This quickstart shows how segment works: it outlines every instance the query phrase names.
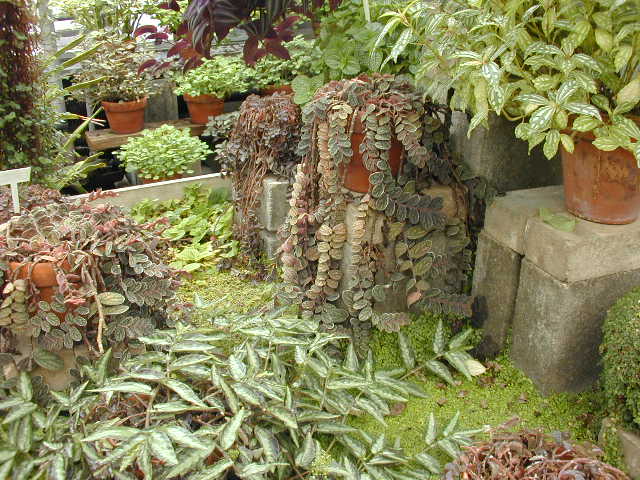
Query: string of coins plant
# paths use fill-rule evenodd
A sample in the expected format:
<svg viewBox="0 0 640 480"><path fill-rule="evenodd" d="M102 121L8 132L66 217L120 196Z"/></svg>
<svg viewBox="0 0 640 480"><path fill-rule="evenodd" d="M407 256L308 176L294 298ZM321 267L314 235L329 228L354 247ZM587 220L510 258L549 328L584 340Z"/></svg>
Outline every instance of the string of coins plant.
<svg viewBox="0 0 640 480"><path fill-rule="evenodd" d="M301 305L303 316L317 318L328 328L350 328L357 342L363 346L372 324L385 331L395 331L408 322L408 315L402 312L410 307L469 316L471 299L459 293L470 266L471 253L466 248L469 242L465 221L443 214L443 198L428 194L428 188L445 179L461 197L465 197L462 183L455 181L454 166L447 148L447 109L423 102L408 83L386 74L328 83L303 110L303 124L298 154L303 158L296 173L288 218L280 232L283 238L282 255L284 286L281 299ZM365 167L370 173L370 190L362 195L343 188L346 169L353 156L351 137L358 119L364 127L365 139L359 148ZM392 173L389 153L395 141L402 145L402 167L397 178ZM406 293L405 302L382 311L380 304L391 299L391 291ZM350 267L345 269L344 252L350 252Z"/></svg>
<svg viewBox="0 0 640 480"><path fill-rule="evenodd" d="M276 94L264 97L252 95L242 104L239 117L227 143L226 149L220 159L223 171L231 172L233 181L233 199L242 221L235 222L234 235L240 242L245 253L254 258L259 258L259 233L260 224L257 217L264 178L268 173L283 178L292 178L295 166L298 161L295 152L299 140L300 124L300 109L292 102L291 95Z"/></svg>

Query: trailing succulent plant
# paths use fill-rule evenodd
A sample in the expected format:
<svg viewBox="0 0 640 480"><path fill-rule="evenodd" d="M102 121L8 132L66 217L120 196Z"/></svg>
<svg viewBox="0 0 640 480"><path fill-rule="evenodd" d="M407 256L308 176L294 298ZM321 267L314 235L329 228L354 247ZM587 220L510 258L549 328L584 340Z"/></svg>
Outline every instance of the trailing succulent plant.
<svg viewBox="0 0 640 480"><path fill-rule="evenodd" d="M371 354L363 361L358 360L352 347L347 348L344 360L336 359L335 348L345 337L320 331L317 322L286 317L277 311L262 315L215 317L208 329L186 328L180 321L173 330L158 331L152 336L140 338L149 351L121 363L117 375L108 370L110 351L95 365L82 365L77 384L65 392L44 392L24 374L0 385L0 410L7 413L0 427L3 449L0 458L0 471L17 478L18 472L26 472L22 478L169 479L202 480L206 479L379 478L425 479L442 471L437 457L459 455L461 446L470 445L475 431L459 431L456 415L443 430L438 429L432 414L425 435L430 450L411 457L382 434L374 436L349 424L351 416L371 415L383 424L393 403L406 401L412 395L425 395L413 383L399 379L398 371L374 371Z"/></svg>
<svg viewBox="0 0 640 480"><path fill-rule="evenodd" d="M3 352L13 352L17 335L32 337L36 351L55 351L82 343L93 353L103 353L106 344L127 344L141 336L151 334L155 328L172 322L172 318L179 315L175 294L179 281L177 272L163 263L159 255L169 244L160 236L164 227L158 222L141 225L125 214L121 208L109 205L91 205L101 194L93 194L85 200L72 203L55 203L34 209L10 220L0 233L0 331ZM51 287L35 284L35 268L46 267L48 262L56 279ZM21 361L20 369L29 369L39 359L32 356Z"/></svg>
<svg viewBox="0 0 640 480"><path fill-rule="evenodd" d="M229 137L234 128L240 113L239 111L235 111L212 117L209 117L209 121L202 135L210 138L210 144L215 156L215 159L220 162L224 159L224 155Z"/></svg>
<svg viewBox="0 0 640 480"><path fill-rule="evenodd" d="M30 185L20 185L18 191L21 212L32 210L37 207L44 206L54 203L64 203L69 201L57 190L50 189L41 185L35 184ZM14 215L12 203L12 195L9 187L0 187L0 224L7 222Z"/></svg>
<svg viewBox="0 0 640 480"><path fill-rule="evenodd" d="M466 248L469 242L464 218L448 217L443 212L443 199L427 190L436 183L449 184L464 204L467 192L458 179L447 146L447 110L423 101L409 84L386 74L328 83L303 110L303 125L298 152L302 158L296 174L288 218L281 232L284 239L281 258L285 284L282 299L300 304L305 318L316 316L330 329L349 322L357 339L366 336L372 324L385 331L396 331L410 320L406 314L378 310L375 303L382 304L390 291L400 289L406 291L406 304L395 307L401 311L413 306L447 313L470 314L470 299L459 293L469 267L470 253ZM370 191L362 195L343 188L347 167L354 155L351 136L357 124L362 124L365 137L359 148L364 165L369 172ZM397 177L392 172L389 153L394 143L402 150L402 167ZM353 261L348 272L350 278L343 278L341 263L345 246L352 252ZM338 292L342 281L344 291L341 297Z"/></svg>
<svg viewBox="0 0 640 480"><path fill-rule="evenodd" d="M250 96L242 105L238 119L227 143L226 150L220 159L223 171L232 172L234 203L243 221L236 223L235 234L250 255L257 257L259 251L258 222L257 215L265 176L271 174L287 179L292 178L298 159L295 153L300 136L300 109L292 102L291 95L275 94L267 97Z"/></svg>

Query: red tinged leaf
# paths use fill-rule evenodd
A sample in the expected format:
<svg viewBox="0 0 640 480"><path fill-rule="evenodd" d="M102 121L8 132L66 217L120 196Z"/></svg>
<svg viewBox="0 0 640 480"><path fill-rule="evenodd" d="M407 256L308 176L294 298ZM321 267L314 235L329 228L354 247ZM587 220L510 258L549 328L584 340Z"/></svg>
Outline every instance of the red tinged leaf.
<svg viewBox="0 0 640 480"><path fill-rule="evenodd" d="M140 65L138 69L138 75L142 73L145 70L152 67L159 63L154 59L149 59L151 60L147 60Z"/></svg>
<svg viewBox="0 0 640 480"><path fill-rule="evenodd" d="M278 32L282 32L286 31L291 30L293 26L296 22L300 20L300 16L289 16L282 22L277 26L276 25L275 30Z"/></svg>
<svg viewBox="0 0 640 480"><path fill-rule="evenodd" d="M186 22L184 22L180 24L176 31L176 35L180 36L184 36L188 34L189 31L188 26Z"/></svg>
<svg viewBox="0 0 640 480"><path fill-rule="evenodd" d="M257 53L259 49L258 38L255 36L250 36L246 41L244 46L243 53L243 57L245 62L250 65L254 65L257 60Z"/></svg>
<svg viewBox="0 0 640 480"><path fill-rule="evenodd" d="M134 37L136 37L149 33L156 33L158 30L156 26L152 25L145 25L138 27L134 32Z"/></svg>
<svg viewBox="0 0 640 480"><path fill-rule="evenodd" d="M169 49L167 53L167 57L178 55L180 51L190 46L190 44L187 40L183 39L179 41Z"/></svg>
<svg viewBox="0 0 640 480"><path fill-rule="evenodd" d="M280 58L287 60L291 58L288 50L284 46L280 40L276 40L266 39L264 42L267 52L272 54Z"/></svg>
<svg viewBox="0 0 640 480"><path fill-rule="evenodd" d="M176 0L172 0L168 2L159 3L158 8L166 10L180 11L180 7Z"/></svg>

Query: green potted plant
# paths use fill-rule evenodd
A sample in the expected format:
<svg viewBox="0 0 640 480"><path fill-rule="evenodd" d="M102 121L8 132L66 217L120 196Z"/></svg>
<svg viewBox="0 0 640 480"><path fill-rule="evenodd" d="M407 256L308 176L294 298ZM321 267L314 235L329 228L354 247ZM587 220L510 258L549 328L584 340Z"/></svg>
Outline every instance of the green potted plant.
<svg viewBox="0 0 640 480"><path fill-rule="evenodd" d="M77 202L55 202L35 208L9 220L0 234L0 335L3 339L0 353L21 352L23 367L30 369L42 364L41 358L55 358L54 352L71 349L76 345L84 345L91 354L99 355L110 345L127 345L130 341L153 332L154 328L170 323L176 305L175 293L179 283L178 272L163 263L161 253L168 248L168 242L162 238L163 226L161 222L142 224L136 222L119 207L92 203L106 194L91 194L87 199Z"/></svg>
<svg viewBox="0 0 640 480"><path fill-rule="evenodd" d="M74 95L83 94L88 95L93 99L100 101L106 113L110 128L116 133L127 134L139 132L144 126L144 113L147 102L147 96L151 90L151 79L147 74L138 72L139 67L144 59L144 55L140 50L139 44L131 40L115 40L104 37L100 46L97 51L83 66L83 70L74 77L76 83L81 84L83 88L76 90ZM82 96L80 100L87 100Z"/></svg>
<svg viewBox="0 0 640 480"><path fill-rule="evenodd" d="M290 59L284 59L271 55L267 55L258 61L254 67L253 82L258 89L265 95L270 95L277 92L284 93L292 93L291 82L299 75L314 76L316 73L312 66L313 59L315 51L315 41L307 40L302 36L297 36L292 41L285 43L290 55Z"/></svg>
<svg viewBox="0 0 640 480"><path fill-rule="evenodd" d="M217 55L211 59L206 59L200 66L180 75L176 79L177 86L175 93L179 95L183 95L188 107L192 123L207 124L209 117L216 116L223 113L225 99L235 92L249 90L247 68L239 57Z"/></svg>
<svg viewBox="0 0 640 480"><path fill-rule="evenodd" d="M169 125L164 125L156 129L143 131L141 135L129 139L116 154L123 163L128 172L135 172L143 179L143 183L148 183L179 178L187 173L193 173L192 166L206 159L207 155L212 153L206 143L191 135L188 129L178 129Z"/></svg>
<svg viewBox="0 0 640 480"><path fill-rule="evenodd" d="M397 45L396 53L401 52L405 45L419 43L424 51L419 75L429 94L442 101L452 88L451 107L472 112L470 131L486 121L489 113L494 112L518 123L515 133L532 147L542 144L546 158L551 158L560 150L563 163L566 208L572 213L585 219L602 223L630 223L636 219L640 210L640 170L636 167L640 156L640 129L635 115L640 114L640 28L640 10L636 1L585 1L551 0L543 2L528 0L516 3L498 1L449 3L442 8L418 2L403 12L389 14L386 32L404 24L405 29Z"/></svg>

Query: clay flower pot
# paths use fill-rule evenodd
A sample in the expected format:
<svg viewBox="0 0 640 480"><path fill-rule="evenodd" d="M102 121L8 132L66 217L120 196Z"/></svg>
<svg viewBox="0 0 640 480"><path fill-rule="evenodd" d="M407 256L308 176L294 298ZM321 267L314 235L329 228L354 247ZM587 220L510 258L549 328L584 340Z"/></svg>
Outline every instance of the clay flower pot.
<svg viewBox="0 0 640 480"><path fill-rule="evenodd" d="M135 101L127 102L101 102L106 114L109 125L112 131L119 134L129 134L141 131L144 127L144 115L147 102L147 97Z"/></svg>
<svg viewBox="0 0 640 480"><path fill-rule="evenodd" d="M575 216L594 222L606 224L626 224L634 222L640 213L640 170L634 157L629 151L621 148L611 151L601 151L592 144L594 137L590 132L584 133L575 132L575 148L573 154L561 149L564 182L565 202L567 210Z"/></svg>
<svg viewBox="0 0 640 480"><path fill-rule="evenodd" d="M192 96L184 93L184 98L188 108L192 123L207 125L209 117L217 116L222 114L224 109L224 102L223 100L211 95L206 95Z"/></svg>
<svg viewBox="0 0 640 480"><path fill-rule="evenodd" d="M366 137L363 125L359 117L354 124L354 128L351 138L351 146L353 153L351 162L347 165L341 168L344 187L352 191L360 193L365 193L369 191L370 185L369 177L371 172L369 172L363 162L360 146ZM391 147L389 153L389 162L392 174L396 177L401 167L403 147L401 143L393 136L391 142Z"/></svg>
<svg viewBox="0 0 640 480"><path fill-rule="evenodd" d="M12 272L17 271L16 279L27 279L31 269L30 282L38 289L37 300L41 300L51 304L55 293L55 289L58 285L56 277L56 273L53 267L54 263L48 262L30 263L10 262L9 267ZM71 271L71 265L65 260L61 266L62 270L66 272ZM66 316L66 312L62 313L55 312L58 317L63 321Z"/></svg>
<svg viewBox="0 0 640 480"><path fill-rule="evenodd" d="M269 96L277 93L292 94L294 89L289 85L270 85L263 88L261 92L263 96Z"/></svg>

